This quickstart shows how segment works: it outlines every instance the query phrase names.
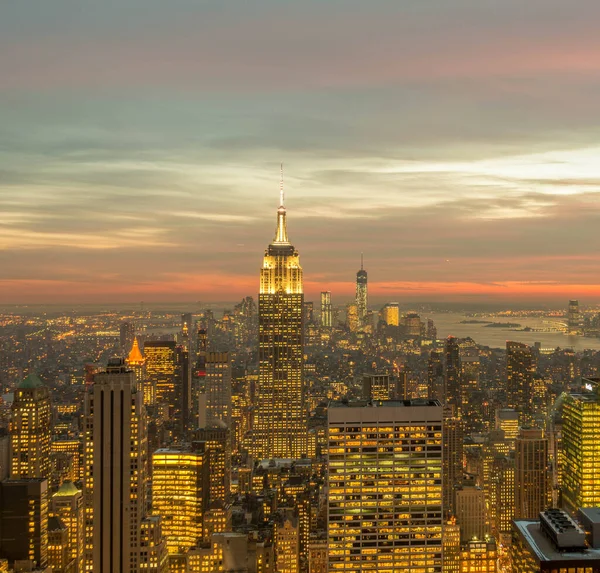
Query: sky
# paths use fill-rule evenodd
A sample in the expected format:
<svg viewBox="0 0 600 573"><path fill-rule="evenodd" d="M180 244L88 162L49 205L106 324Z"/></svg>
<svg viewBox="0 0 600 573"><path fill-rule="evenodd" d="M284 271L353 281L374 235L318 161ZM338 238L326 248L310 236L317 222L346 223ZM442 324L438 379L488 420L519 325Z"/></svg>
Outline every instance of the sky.
<svg viewBox="0 0 600 573"><path fill-rule="evenodd" d="M600 3L596 0L220 0L55 0L5 2L0 9L0 300L4 303L49 303L236 300L257 293L263 251L274 236L279 189L279 165L283 161L289 236L301 255L307 298L316 300L320 290L331 290L334 303L350 299L363 251L372 300L486 302L519 300L536 304L578 298L584 303L600 302L600 34Z"/></svg>

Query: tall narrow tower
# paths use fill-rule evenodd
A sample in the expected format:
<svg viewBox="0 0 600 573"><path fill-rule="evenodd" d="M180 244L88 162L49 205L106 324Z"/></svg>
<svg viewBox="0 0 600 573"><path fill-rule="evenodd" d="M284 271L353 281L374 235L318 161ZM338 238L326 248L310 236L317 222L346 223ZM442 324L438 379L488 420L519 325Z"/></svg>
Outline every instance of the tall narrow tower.
<svg viewBox="0 0 600 573"><path fill-rule="evenodd" d="M298 458L307 453L307 427L303 381L303 305L304 301L302 275L298 252L287 238L286 214L282 185L280 195L280 205L277 211L277 227L275 237L266 250L260 275L259 312L259 383L253 424L251 454L256 458Z"/></svg>
<svg viewBox="0 0 600 573"><path fill-rule="evenodd" d="M142 393L138 389L134 373L119 358L109 361L106 371L95 375L93 386L89 388L85 398L85 466L84 491L86 524L85 529L86 570L94 573L131 572L139 570L140 547L139 540L141 521L145 517L147 477L147 435Z"/></svg>
<svg viewBox="0 0 600 573"><path fill-rule="evenodd" d="M367 286L368 280L367 272L364 268L364 260L362 252L361 254L361 267L356 276L356 300L358 320L358 327L363 328L366 324L367 320L368 302Z"/></svg>

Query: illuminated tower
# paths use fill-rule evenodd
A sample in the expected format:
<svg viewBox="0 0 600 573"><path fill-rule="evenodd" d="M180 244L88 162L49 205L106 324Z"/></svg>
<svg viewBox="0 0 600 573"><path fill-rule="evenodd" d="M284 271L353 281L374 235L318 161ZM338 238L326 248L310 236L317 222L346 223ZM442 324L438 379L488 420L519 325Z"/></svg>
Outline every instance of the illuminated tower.
<svg viewBox="0 0 600 573"><path fill-rule="evenodd" d="M332 306L331 299L331 291L322 291L321 294L321 326L325 327L329 327L333 326Z"/></svg>
<svg viewBox="0 0 600 573"><path fill-rule="evenodd" d="M51 424L50 399L49 390L35 374L30 374L19 385L15 391L10 425L11 447L10 466L10 475L12 479L35 478L50 478L50 444Z"/></svg>
<svg viewBox="0 0 600 573"><path fill-rule="evenodd" d="M162 532L165 537L169 554L181 553L197 544L203 537L203 515L208 499L208 466L203 443L197 442L191 447L184 446L159 449L152 456L152 514L162 517Z"/></svg>
<svg viewBox="0 0 600 573"><path fill-rule="evenodd" d="M85 518L85 570L97 573L127 573L139 570L141 521L145 517L147 477L147 438L145 412L142 394L138 391L134 373L119 359L112 359L105 371L95 375L93 386L88 389L85 398L85 465L84 488Z"/></svg>
<svg viewBox="0 0 600 573"><path fill-rule="evenodd" d="M363 571L417 572L442 573L442 407L439 402L420 399L407 401L331 402L328 411L328 527L329 571L356 573Z"/></svg>
<svg viewBox="0 0 600 573"><path fill-rule="evenodd" d="M536 357L533 348L525 344L519 342L507 341L506 350L507 383L506 387L507 407L523 411L522 422L526 424L530 422L531 418L533 391L533 379L536 369Z"/></svg>
<svg viewBox="0 0 600 573"><path fill-rule="evenodd" d="M548 467L549 463L548 450L548 440L541 429L521 429L520 433L516 440L515 451L515 518L524 519L536 519L540 513L548 508L549 504L550 484Z"/></svg>
<svg viewBox="0 0 600 573"><path fill-rule="evenodd" d="M464 429L463 419L456 415L456 407L451 404L444 407L444 424L443 431L444 435L443 446L443 494L444 510L447 518L455 514L455 498L454 489L462 484L464 471L463 466L463 459L464 451L463 447Z"/></svg>
<svg viewBox="0 0 600 573"><path fill-rule="evenodd" d="M134 370L135 377L138 387L142 389L144 396L144 404L148 405L152 404L152 398L151 387L144 386L145 378L145 359L139 347L137 337L134 337L133 343L126 362L130 369Z"/></svg>
<svg viewBox="0 0 600 573"><path fill-rule="evenodd" d="M144 395L150 392L150 388L154 395L152 401L147 403L152 405L156 402L164 402L172 404L175 399L176 357L176 344L172 341L147 341L144 345L144 352L146 360L146 371L148 391L144 390Z"/></svg>
<svg viewBox="0 0 600 573"><path fill-rule="evenodd" d="M359 328L364 328L367 323L368 301L368 292L367 288L368 278L367 272L364 268L364 260L362 252L361 254L361 267L356 276L356 300L358 323Z"/></svg>
<svg viewBox="0 0 600 573"><path fill-rule="evenodd" d="M397 327L400 323L400 314L399 305L396 301L385 305L382 311L382 317L384 322L389 326L393 326Z"/></svg>
<svg viewBox="0 0 600 573"><path fill-rule="evenodd" d="M576 394L568 394L564 400L563 409L562 441L563 451L562 494L563 505L567 509L573 511L581 507L600 507L600 477L598 471L600 467L600 436L598 432L600 425L600 400L594 391Z"/></svg>
<svg viewBox="0 0 600 573"><path fill-rule="evenodd" d="M181 315L181 325L180 342L184 349L189 352L191 349L191 338L193 326L193 317L191 313L186 313Z"/></svg>
<svg viewBox="0 0 600 573"><path fill-rule="evenodd" d="M304 300L302 274L298 252L288 240L283 192L281 187L280 205L277 211L277 227L275 237L266 250L260 276L259 313L259 375L258 394L253 424L251 454L256 458L298 458L307 454L308 438L303 377L303 306Z"/></svg>

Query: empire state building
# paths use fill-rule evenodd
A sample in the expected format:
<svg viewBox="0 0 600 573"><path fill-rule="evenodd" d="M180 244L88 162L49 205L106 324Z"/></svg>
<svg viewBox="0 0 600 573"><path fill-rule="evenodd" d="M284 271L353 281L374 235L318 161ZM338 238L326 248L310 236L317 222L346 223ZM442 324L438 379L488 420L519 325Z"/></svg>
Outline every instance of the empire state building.
<svg viewBox="0 0 600 573"><path fill-rule="evenodd" d="M299 458L307 454L307 417L305 403L303 368L304 343L303 336L303 306L304 300L302 274L298 252L288 240L283 193L281 189L280 205L277 211L277 227L275 237L266 250L260 275L259 308L259 372L258 395L253 421L251 451L252 456L257 459L276 458Z"/></svg>

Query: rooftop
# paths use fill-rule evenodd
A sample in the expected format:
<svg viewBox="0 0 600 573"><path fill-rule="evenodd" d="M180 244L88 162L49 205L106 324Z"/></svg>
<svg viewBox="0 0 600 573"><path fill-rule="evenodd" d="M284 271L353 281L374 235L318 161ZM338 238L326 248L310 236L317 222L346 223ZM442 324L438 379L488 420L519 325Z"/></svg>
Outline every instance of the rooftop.
<svg viewBox="0 0 600 573"><path fill-rule="evenodd" d="M600 550L594 549L588 549L580 551L561 551L557 549L549 538L545 536L541 529L539 520L523 520L519 519L514 521L514 526L526 542L534 556L541 562L566 561L597 561L600 566Z"/></svg>
<svg viewBox="0 0 600 573"><path fill-rule="evenodd" d="M18 387L20 389L31 389L45 386L37 375L32 373L22 380Z"/></svg>
<svg viewBox="0 0 600 573"><path fill-rule="evenodd" d="M404 400L375 400L339 401L332 401L329 405L330 408L361 408L370 407L374 408L381 407L425 407L430 406L441 407L441 403L437 400L433 399L433 400L418 398L420 399Z"/></svg>

